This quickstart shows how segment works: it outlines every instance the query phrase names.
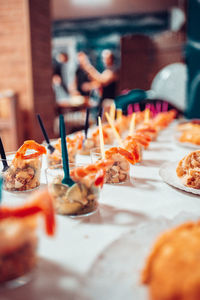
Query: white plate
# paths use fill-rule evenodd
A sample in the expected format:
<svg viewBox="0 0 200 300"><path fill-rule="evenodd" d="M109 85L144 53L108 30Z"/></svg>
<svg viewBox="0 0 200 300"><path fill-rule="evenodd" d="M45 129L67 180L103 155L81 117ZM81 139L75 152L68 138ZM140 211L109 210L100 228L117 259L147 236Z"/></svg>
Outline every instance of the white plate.
<svg viewBox="0 0 200 300"><path fill-rule="evenodd" d="M200 145L193 144L188 142L180 142L179 139L181 135L181 133L177 132L179 133L176 133L174 137L175 141L176 144L181 147L186 148L193 150L200 150Z"/></svg>
<svg viewBox="0 0 200 300"><path fill-rule="evenodd" d="M184 186L179 178L176 174L176 168L179 162L177 161L175 162L169 162L165 163L160 167L159 174L163 180L163 181L172 186L181 190L191 193L195 194L200 195L200 190L198 189L191 188Z"/></svg>
<svg viewBox="0 0 200 300"><path fill-rule="evenodd" d="M174 138L177 145L182 147L191 149L198 150L200 149L200 145L193 144L189 142L180 142L179 139L183 132L182 131L178 131L177 128L178 125L186 123L195 123L195 121L199 123L200 125L200 120L198 119L192 119L188 120L186 119L182 119L184 120L180 120L177 124L175 130L176 130Z"/></svg>
<svg viewBox="0 0 200 300"><path fill-rule="evenodd" d="M119 300L123 299L128 300L149 300L148 292L148 288L140 283L141 272L145 265L145 261L151 250L153 245L162 232L163 232L178 225L191 220L195 221L199 219L199 217L192 214L183 213L176 216L174 220L168 220L163 217L153 220L149 220L144 223L139 225L126 234L124 234L118 239L111 244L103 251L101 255L96 261L90 271L83 284L84 294L88 295L88 299L99 300L111 300L109 299Z"/></svg>

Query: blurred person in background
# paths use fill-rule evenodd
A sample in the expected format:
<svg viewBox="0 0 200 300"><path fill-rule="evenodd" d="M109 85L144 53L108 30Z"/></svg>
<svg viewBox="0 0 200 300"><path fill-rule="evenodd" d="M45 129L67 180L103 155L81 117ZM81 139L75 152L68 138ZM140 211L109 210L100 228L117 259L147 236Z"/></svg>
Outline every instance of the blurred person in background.
<svg viewBox="0 0 200 300"><path fill-rule="evenodd" d="M55 90L56 100L60 101L59 100L61 99L66 98L69 96L68 84L67 86L66 66L68 61L68 54L64 52L60 52L54 59L53 57L53 74L52 81L54 92Z"/></svg>
<svg viewBox="0 0 200 300"><path fill-rule="evenodd" d="M105 49L102 53L102 59L104 64L105 70L101 73L91 64L86 54L82 52L79 55L79 63L81 67L88 75L91 80L90 82L84 84L83 87L86 90L90 91L93 89L99 88L101 96L101 102L105 99L115 99L116 95L116 89L118 77L118 73L115 64L115 60L114 55L111 50L110 50Z"/></svg>
<svg viewBox="0 0 200 300"><path fill-rule="evenodd" d="M76 95L89 96L93 88L92 84L92 80L90 79L88 74L81 65L80 62L83 56L85 57L86 54L82 52L79 52L77 56L78 64L78 66L76 70L75 75L74 81L71 86L70 89L71 94Z"/></svg>

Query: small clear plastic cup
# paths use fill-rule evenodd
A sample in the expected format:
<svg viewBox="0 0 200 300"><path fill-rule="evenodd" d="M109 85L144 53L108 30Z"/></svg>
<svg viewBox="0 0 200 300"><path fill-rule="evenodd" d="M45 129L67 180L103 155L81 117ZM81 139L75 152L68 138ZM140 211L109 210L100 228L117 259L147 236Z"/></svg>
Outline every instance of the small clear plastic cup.
<svg viewBox="0 0 200 300"><path fill-rule="evenodd" d="M49 191L54 201L54 205L55 209L58 214L67 215L73 217L83 216L87 216L96 212L98 208L98 202L100 194L100 189L92 184L87 185L77 181L75 183L72 187L62 184L62 180L64 176L64 173L62 165L56 165L46 169L46 177ZM69 164L70 169L77 167L82 167L86 165L84 164L79 165L73 164Z"/></svg>
<svg viewBox="0 0 200 300"><path fill-rule="evenodd" d="M88 138L84 140L82 146L83 147L79 150L79 154L82 155L90 155L90 150L95 147L95 142L92 138Z"/></svg>
<svg viewBox="0 0 200 300"><path fill-rule="evenodd" d="M37 247L38 241L36 233L36 228L37 223L35 217L32 216L21 219L11 218L4 219L0 221L0 226L1 236L0 241L3 237L3 242L0 246L0 289L15 288L23 285L27 283L31 278L32 272L36 266L37 260Z"/></svg>
<svg viewBox="0 0 200 300"><path fill-rule="evenodd" d="M14 192L20 192L29 191L34 189L40 186L40 178L42 163L42 155L39 156L34 158L26 159L14 159L16 152L9 152L11 153L6 153L6 159L8 166L7 170L6 168L5 170L4 163L5 163L3 159L0 159L1 161L0 167L1 175L3 178L3 189L7 191ZM27 150L27 154L30 154L34 152L28 151Z"/></svg>
<svg viewBox="0 0 200 300"><path fill-rule="evenodd" d="M43 142L47 150L47 163L48 167L50 167L56 165L62 164L62 155L60 150L54 147L58 143L58 139L54 139L56 140L50 140L51 144L55 149L53 153L50 152L47 146L46 142ZM76 161L76 149L71 147L69 148L68 146L68 152L69 162L71 163L75 163Z"/></svg>
<svg viewBox="0 0 200 300"><path fill-rule="evenodd" d="M114 161L112 166L107 168L106 173L105 179L105 183L113 184L117 184L124 183L128 181L129 181L130 175L130 164L126 159L126 158L119 153L118 153L114 151L111 157L110 158ZM94 163L97 161L102 159L100 147L96 147L91 150L90 153L92 163ZM105 151L110 149L111 148L116 148L118 147L106 146L105 147Z"/></svg>

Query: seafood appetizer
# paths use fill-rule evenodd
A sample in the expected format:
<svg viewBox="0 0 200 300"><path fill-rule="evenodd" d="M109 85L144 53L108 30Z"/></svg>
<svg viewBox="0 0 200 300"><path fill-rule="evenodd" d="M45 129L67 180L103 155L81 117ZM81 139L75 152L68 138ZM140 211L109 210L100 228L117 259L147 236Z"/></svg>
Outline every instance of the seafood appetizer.
<svg viewBox="0 0 200 300"><path fill-rule="evenodd" d="M67 144L68 150L69 163L74 163L77 152L77 151L81 149L83 141L83 137L81 133L78 133L71 138L70 137L66 137ZM61 141L59 138L58 141L53 145L55 149L53 153L50 153L50 151L47 155L48 164L49 168L51 166L57 165L62 163L61 145Z"/></svg>
<svg viewBox="0 0 200 300"><path fill-rule="evenodd" d="M145 132L139 131L135 131L132 135L127 137L126 140L133 139L134 139L134 141L138 143L142 148L147 149L149 146L149 144L151 141L152 140L149 134Z"/></svg>
<svg viewBox="0 0 200 300"><path fill-rule="evenodd" d="M51 236L54 234L55 228L55 221L53 204L49 194L46 190L35 193L25 206L16 208L1 206L0 209L0 270L0 284L16 279L26 274L35 267L37 260L37 256L36 252L37 246L37 238L36 231L38 223L38 217L43 215L45 222L46 233Z"/></svg>
<svg viewBox="0 0 200 300"><path fill-rule="evenodd" d="M88 138L83 139L82 146L80 150L79 151L80 154L83 155L90 155L90 150L95 147L96 147L96 141L95 139L91 137L86 137Z"/></svg>
<svg viewBox="0 0 200 300"><path fill-rule="evenodd" d="M107 145L109 145L113 143L114 141L115 136L114 135L112 130L109 125L110 124L105 124L102 126L104 142ZM98 146L99 146L99 128L97 128L92 134L92 138L95 142L95 145Z"/></svg>
<svg viewBox="0 0 200 300"><path fill-rule="evenodd" d="M105 183L121 183L125 182L129 179L130 165L128 160L132 160L133 159L130 153L124 149L120 147L113 147L106 151L105 150L105 155L106 159L111 159L113 160L113 164L106 170Z"/></svg>
<svg viewBox="0 0 200 300"><path fill-rule="evenodd" d="M105 152L104 147L103 132L101 123L101 119L99 117L99 125L100 135L99 139L100 143L100 148L94 148L91 152L91 157L93 161L99 160L100 158L111 159L113 160L113 165L106 169L106 175L105 182L114 184L119 183L125 182L129 179L130 167L129 163L134 164L141 160L141 147L139 143L138 143L130 136L123 141L120 136L114 124L114 122L106 112L106 117L108 121L112 131L117 140L121 147L110 147Z"/></svg>
<svg viewBox="0 0 200 300"><path fill-rule="evenodd" d="M90 150L95 147L95 142L92 138L88 138L84 140L83 143L82 147L79 153L82 155L88 155L90 154Z"/></svg>
<svg viewBox="0 0 200 300"><path fill-rule="evenodd" d="M149 285L149 289L150 299L155 300L199 300L200 298L200 261L199 257L200 249L200 222L188 222L165 233L160 236L154 246L147 260L145 267L143 271L141 280L143 284Z"/></svg>
<svg viewBox="0 0 200 300"><path fill-rule="evenodd" d="M200 150L196 150L198 151L194 151L185 156L179 163L176 169L177 176L181 179L182 183L186 186L197 189L200 189Z"/></svg>
<svg viewBox="0 0 200 300"><path fill-rule="evenodd" d="M179 142L184 143L189 143L195 145L200 145L200 127L199 120L192 120L194 121L182 123L177 126L177 129L180 133L179 139L178 137Z"/></svg>
<svg viewBox="0 0 200 300"><path fill-rule="evenodd" d="M9 161L9 168L5 171L2 172L4 183L4 189L10 191L25 191L33 189L40 185L40 175L42 162L41 161L41 156L46 153L45 147L39 144L32 140L29 140L24 142L24 143L18 150L15 155L13 159ZM7 157L7 161L10 159Z"/></svg>
<svg viewBox="0 0 200 300"><path fill-rule="evenodd" d="M171 110L170 110L166 112L162 112L158 113L154 119L153 120L153 125L159 130L161 130L167 127L175 118L177 114L177 111L173 109Z"/></svg>
<svg viewBox="0 0 200 300"><path fill-rule="evenodd" d="M113 163L109 166L106 169L105 179L105 183L112 183L110 184L121 183L125 182L129 179L130 167L130 163L134 164L139 161L140 157L140 150L138 144L128 143L127 143L124 148L120 147L112 147L110 148L105 151L105 159L112 160ZM91 151L91 155L92 161L99 161L101 158L101 153L100 148L95 148Z"/></svg>
<svg viewBox="0 0 200 300"><path fill-rule="evenodd" d="M198 120L192 120L188 122L183 122L177 125L176 129L179 131L183 132L184 131L195 129L200 129L200 120L196 119Z"/></svg>
<svg viewBox="0 0 200 300"><path fill-rule="evenodd" d="M145 124L141 125L136 131L138 134L144 134L148 135L151 139L153 141L155 141L157 139L158 133L158 129L154 126L150 124Z"/></svg>
<svg viewBox="0 0 200 300"><path fill-rule="evenodd" d="M52 169L47 170L47 177L49 188L50 193L54 201L55 210L59 214L63 214L72 216L81 215L85 215L93 212L97 210L98 204L99 192L100 192L99 188L103 186L105 174L105 170L113 163L111 160L105 160L86 166L76 167L71 169L70 174L71 178L75 181L75 184L70 187L66 185L62 184L63 174L57 169L52 170Z"/></svg>
<svg viewBox="0 0 200 300"><path fill-rule="evenodd" d="M176 111L175 110L171 110L167 112L161 112L156 115L157 116L152 119L148 119L150 120L147 122L145 122L138 127L137 132L140 133L144 133L150 137L152 141L153 140L157 140L156 139L160 130L162 130L168 126L174 119L176 115Z"/></svg>
<svg viewBox="0 0 200 300"><path fill-rule="evenodd" d="M179 142L184 143L190 143L196 145L200 145L200 127L198 128L195 127L195 128L188 130L184 131L179 138Z"/></svg>

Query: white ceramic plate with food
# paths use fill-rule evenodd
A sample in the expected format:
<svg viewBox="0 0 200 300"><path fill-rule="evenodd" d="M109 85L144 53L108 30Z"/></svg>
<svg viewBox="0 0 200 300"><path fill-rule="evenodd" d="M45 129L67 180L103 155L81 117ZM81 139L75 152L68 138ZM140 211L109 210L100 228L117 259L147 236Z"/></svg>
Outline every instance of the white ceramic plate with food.
<svg viewBox="0 0 200 300"><path fill-rule="evenodd" d="M186 148L193 150L200 150L200 145L193 144L188 142L180 142L179 139L182 133L178 132L176 132L174 136L174 139L176 144L181 147Z"/></svg>
<svg viewBox="0 0 200 300"><path fill-rule="evenodd" d="M112 243L105 249L94 263L83 284L84 294L88 295L88 299L99 300L111 300L109 299L119 300L123 299L130 300L149 300L148 287L143 285L140 283L141 273L145 265L146 258L149 255L153 245L160 234L173 227L188 221L194 220L195 222L199 217L192 214L183 213L176 216L174 220L169 220L163 217L152 220L150 219L145 222L140 224L127 233L122 235L121 237Z"/></svg>
<svg viewBox="0 0 200 300"><path fill-rule="evenodd" d="M179 121L175 129L176 129L175 135L174 136L176 144L182 147L196 150L200 149L200 145L194 144L195 143L185 142L180 142L179 140L184 131L185 130L189 130L192 128L188 127L193 124L200 125L200 119L198 119L184 120L186 119ZM180 126L185 126L185 128L182 128L182 131Z"/></svg>
<svg viewBox="0 0 200 300"><path fill-rule="evenodd" d="M189 188L189 187L183 185L176 173L176 168L179 162L177 161L175 162L167 162L165 163L160 167L159 174L160 175L164 182L174 187L184 191L198 195L200 195L200 189Z"/></svg>

